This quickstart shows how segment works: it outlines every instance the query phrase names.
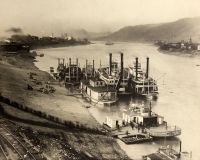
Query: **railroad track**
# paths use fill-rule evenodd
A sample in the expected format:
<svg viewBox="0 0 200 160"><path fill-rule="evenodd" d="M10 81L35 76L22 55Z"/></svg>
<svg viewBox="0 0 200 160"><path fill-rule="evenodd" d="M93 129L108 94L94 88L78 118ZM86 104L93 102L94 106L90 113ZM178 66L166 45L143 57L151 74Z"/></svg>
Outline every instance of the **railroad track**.
<svg viewBox="0 0 200 160"><path fill-rule="evenodd" d="M36 158L36 156L32 154L26 146L14 135L4 126L3 125L2 121L1 120L0 129L0 136L13 150L14 151L18 154L19 159L26 160L35 160L42 159L37 156L39 158ZM1 150L5 153L4 151L6 150Z"/></svg>
<svg viewBox="0 0 200 160"><path fill-rule="evenodd" d="M24 160L23 156L19 151L12 143L12 142L9 141L5 136L0 133L0 138L2 139L3 143L7 144L7 146L9 146L12 150L13 152L17 154L18 159L22 160L23 158ZM8 155L7 158L10 159L8 157L10 156L7 154Z"/></svg>
<svg viewBox="0 0 200 160"><path fill-rule="evenodd" d="M1 151L0 155L0 159L3 160L9 160L8 155L8 154L3 143L1 139L0 140L0 153Z"/></svg>

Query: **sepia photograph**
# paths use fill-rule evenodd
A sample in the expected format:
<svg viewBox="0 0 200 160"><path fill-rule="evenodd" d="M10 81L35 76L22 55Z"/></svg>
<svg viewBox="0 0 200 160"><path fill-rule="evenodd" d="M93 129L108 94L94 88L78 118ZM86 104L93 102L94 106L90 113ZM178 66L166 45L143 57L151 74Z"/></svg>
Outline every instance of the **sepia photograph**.
<svg viewBox="0 0 200 160"><path fill-rule="evenodd" d="M200 160L200 32L200 0L195 0L0 0L0 133L0 160Z"/></svg>

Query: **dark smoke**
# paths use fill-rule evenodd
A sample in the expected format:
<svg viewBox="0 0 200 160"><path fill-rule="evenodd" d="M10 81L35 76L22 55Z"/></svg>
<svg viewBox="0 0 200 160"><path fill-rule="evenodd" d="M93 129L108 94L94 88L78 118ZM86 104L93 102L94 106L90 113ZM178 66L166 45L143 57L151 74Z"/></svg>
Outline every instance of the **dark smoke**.
<svg viewBox="0 0 200 160"><path fill-rule="evenodd" d="M5 31L7 32L11 32L17 34L19 34L23 32L21 28L17 27L12 27L7 30Z"/></svg>

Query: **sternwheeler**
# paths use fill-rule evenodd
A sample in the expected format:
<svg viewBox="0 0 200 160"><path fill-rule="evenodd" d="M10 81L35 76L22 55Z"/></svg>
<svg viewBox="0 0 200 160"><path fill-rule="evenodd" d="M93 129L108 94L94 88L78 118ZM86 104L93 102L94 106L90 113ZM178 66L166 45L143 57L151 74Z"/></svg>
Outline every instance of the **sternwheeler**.
<svg viewBox="0 0 200 160"><path fill-rule="evenodd" d="M113 61L112 57L112 53L110 53L109 56L109 66L107 67L102 67L98 69L99 78L103 80L106 84L108 86L116 89L118 97L120 95L126 95L124 96L130 95L132 94L131 87L131 83L129 75L128 68L124 68L124 62L123 53L120 54L121 59L120 62L114 61Z"/></svg>
<svg viewBox="0 0 200 160"><path fill-rule="evenodd" d="M155 139L160 138L166 138L175 137L181 135L181 129L177 126L172 126L168 125L166 121L164 121L164 117L161 116L153 112L152 113L151 104L150 102L150 107L138 106L140 107L136 106L131 107L127 110L123 111L123 121L126 123L133 123L135 127L143 128L144 132L148 134Z"/></svg>
<svg viewBox="0 0 200 160"><path fill-rule="evenodd" d="M148 98L157 98L158 96L158 86L156 80L149 76L149 59L147 56L146 68L146 72L142 71L141 66L141 65L138 61L138 57L136 57L134 65L134 67L130 67L129 70L132 76L131 80L132 82L133 94Z"/></svg>

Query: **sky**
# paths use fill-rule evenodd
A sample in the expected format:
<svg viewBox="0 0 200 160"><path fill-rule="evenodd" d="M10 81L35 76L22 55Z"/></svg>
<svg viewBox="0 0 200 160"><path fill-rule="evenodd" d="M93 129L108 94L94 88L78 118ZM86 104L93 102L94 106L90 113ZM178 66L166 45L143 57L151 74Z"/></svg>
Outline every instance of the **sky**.
<svg viewBox="0 0 200 160"><path fill-rule="evenodd" d="M177 20L181 18L200 16L200 0L0 0L0 37L10 34L7 30L12 27L17 27L22 28L23 32L42 36L47 35L52 33L57 34L65 33L70 29L78 29L82 28L92 32L113 32L125 26L130 26L143 24L147 24L169 22Z"/></svg>

